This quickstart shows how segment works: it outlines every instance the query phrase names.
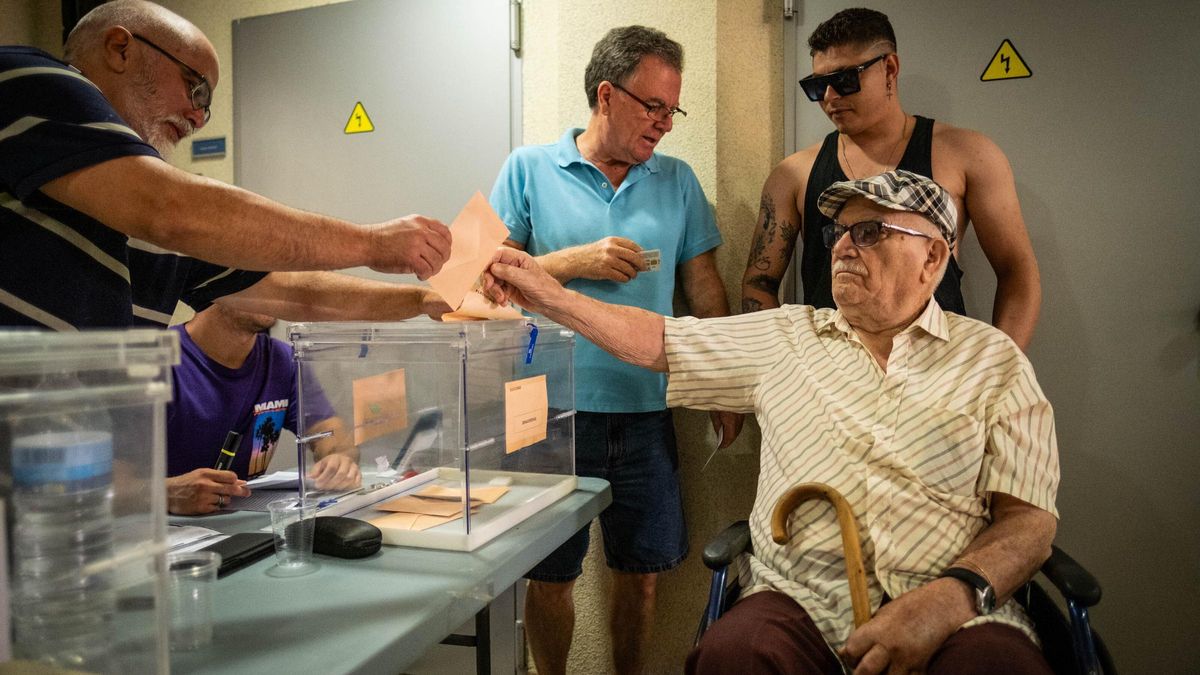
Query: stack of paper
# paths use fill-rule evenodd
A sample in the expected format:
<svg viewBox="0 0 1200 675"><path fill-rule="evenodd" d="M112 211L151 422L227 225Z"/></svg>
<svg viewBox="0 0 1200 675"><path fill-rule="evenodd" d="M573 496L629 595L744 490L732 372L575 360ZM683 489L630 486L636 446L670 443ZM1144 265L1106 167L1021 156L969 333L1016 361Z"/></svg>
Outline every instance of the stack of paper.
<svg viewBox="0 0 1200 675"><path fill-rule="evenodd" d="M462 490L440 486L431 486L413 495L406 495L377 505L376 509L392 512L388 515L373 519L369 521L376 526L418 531L427 529L450 522L462 517L462 508L463 497ZM494 503L510 489L503 486L471 488L471 512L476 513L482 505Z"/></svg>

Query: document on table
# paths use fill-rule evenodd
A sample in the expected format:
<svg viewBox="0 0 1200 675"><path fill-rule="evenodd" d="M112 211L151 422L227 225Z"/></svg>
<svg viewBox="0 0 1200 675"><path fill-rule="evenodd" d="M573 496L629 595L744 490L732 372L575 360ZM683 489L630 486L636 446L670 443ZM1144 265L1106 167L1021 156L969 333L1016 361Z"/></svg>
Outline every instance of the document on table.
<svg viewBox="0 0 1200 675"><path fill-rule="evenodd" d="M368 522L382 529L387 528L419 531L429 529L436 526L451 522L462 517L461 513L451 516L439 516L411 513L393 513L369 520Z"/></svg>
<svg viewBox="0 0 1200 675"><path fill-rule="evenodd" d="M461 488L452 488L436 485L432 485L415 494L416 496L433 499L447 500L460 503L463 499L463 492ZM477 486L472 486L470 490L472 502L481 502L485 504L492 504L509 491L509 487L501 486L491 486L487 487Z"/></svg>
<svg viewBox="0 0 1200 675"><path fill-rule="evenodd" d="M298 499L299 494L294 485L292 490L278 489L266 489L260 488L247 497L231 497L227 509L237 511L258 511L265 512L269 510L268 504L273 501L285 499ZM317 500L319 509L336 503L340 497L350 494L359 490L333 490L329 491L309 490L306 494L307 498Z"/></svg>
<svg viewBox="0 0 1200 675"><path fill-rule="evenodd" d="M294 470L286 471L278 471L263 475L249 481L245 484L252 490L266 490L285 489L298 490L299 486L298 481L298 472Z"/></svg>
<svg viewBox="0 0 1200 675"><path fill-rule="evenodd" d="M198 550L230 536L207 528L197 526L187 526L169 525L167 532L168 551L173 552L188 552Z"/></svg>
<svg viewBox="0 0 1200 675"><path fill-rule="evenodd" d="M410 513L443 517L462 513L462 505L460 501L421 498L414 495L407 495L376 505L376 509L386 511Z"/></svg>

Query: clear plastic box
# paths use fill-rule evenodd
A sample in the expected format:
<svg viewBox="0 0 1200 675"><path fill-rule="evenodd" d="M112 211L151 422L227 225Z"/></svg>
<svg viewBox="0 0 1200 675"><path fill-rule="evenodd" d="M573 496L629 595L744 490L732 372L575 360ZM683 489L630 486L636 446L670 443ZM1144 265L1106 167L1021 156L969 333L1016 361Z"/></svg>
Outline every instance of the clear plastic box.
<svg viewBox="0 0 1200 675"><path fill-rule="evenodd" d="M388 324L340 323L295 324L289 329L300 371L298 426L302 467L315 461L311 448L336 440L338 450L356 457L363 477L360 491L331 500L322 514L348 514L377 524L387 544L470 551L574 490L574 389L572 364L574 332L544 319L444 323L422 320ZM415 497L402 502L409 511L394 512L381 508L398 497ZM302 439L333 430L335 436L307 442Z"/></svg>
<svg viewBox="0 0 1200 675"><path fill-rule="evenodd" d="M168 613L165 602L166 499L165 494L165 405L171 397L171 366L178 361L178 336L166 331L137 330L74 333L0 332L0 501L3 505L7 574L0 574L5 591L0 609L11 630L4 630L0 654L18 661L38 661L74 671L115 673L168 672Z"/></svg>

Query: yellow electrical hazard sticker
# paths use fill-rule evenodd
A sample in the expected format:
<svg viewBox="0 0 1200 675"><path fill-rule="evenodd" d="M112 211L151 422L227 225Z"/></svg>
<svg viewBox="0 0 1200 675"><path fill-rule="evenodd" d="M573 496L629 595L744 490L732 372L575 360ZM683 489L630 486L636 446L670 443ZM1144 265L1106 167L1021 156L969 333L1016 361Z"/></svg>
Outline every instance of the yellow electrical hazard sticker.
<svg viewBox="0 0 1200 675"><path fill-rule="evenodd" d="M1005 38L980 77L981 81L987 81L1024 78L1032 77L1031 71L1017 52L1011 41Z"/></svg>
<svg viewBox="0 0 1200 675"><path fill-rule="evenodd" d="M350 134L372 132L374 127L361 102L357 102L344 128L344 134Z"/></svg>

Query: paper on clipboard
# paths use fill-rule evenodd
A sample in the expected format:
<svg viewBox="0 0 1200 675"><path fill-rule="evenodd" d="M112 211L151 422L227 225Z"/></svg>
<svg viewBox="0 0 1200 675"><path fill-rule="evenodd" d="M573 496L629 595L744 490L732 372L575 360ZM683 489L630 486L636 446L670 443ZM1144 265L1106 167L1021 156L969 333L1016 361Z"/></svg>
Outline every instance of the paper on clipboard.
<svg viewBox="0 0 1200 675"><path fill-rule="evenodd" d="M429 283L450 307L456 310L463 304L464 297L476 284L479 277L491 260L495 251L509 236L507 228L481 193L477 191L467 203L450 226L452 241L450 256L438 273L429 278Z"/></svg>
<svg viewBox="0 0 1200 675"><path fill-rule="evenodd" d="M506 452L510 454L522 448L544 440L547 434L548 401L545 374L505 383L505 416Z"/></svg>

